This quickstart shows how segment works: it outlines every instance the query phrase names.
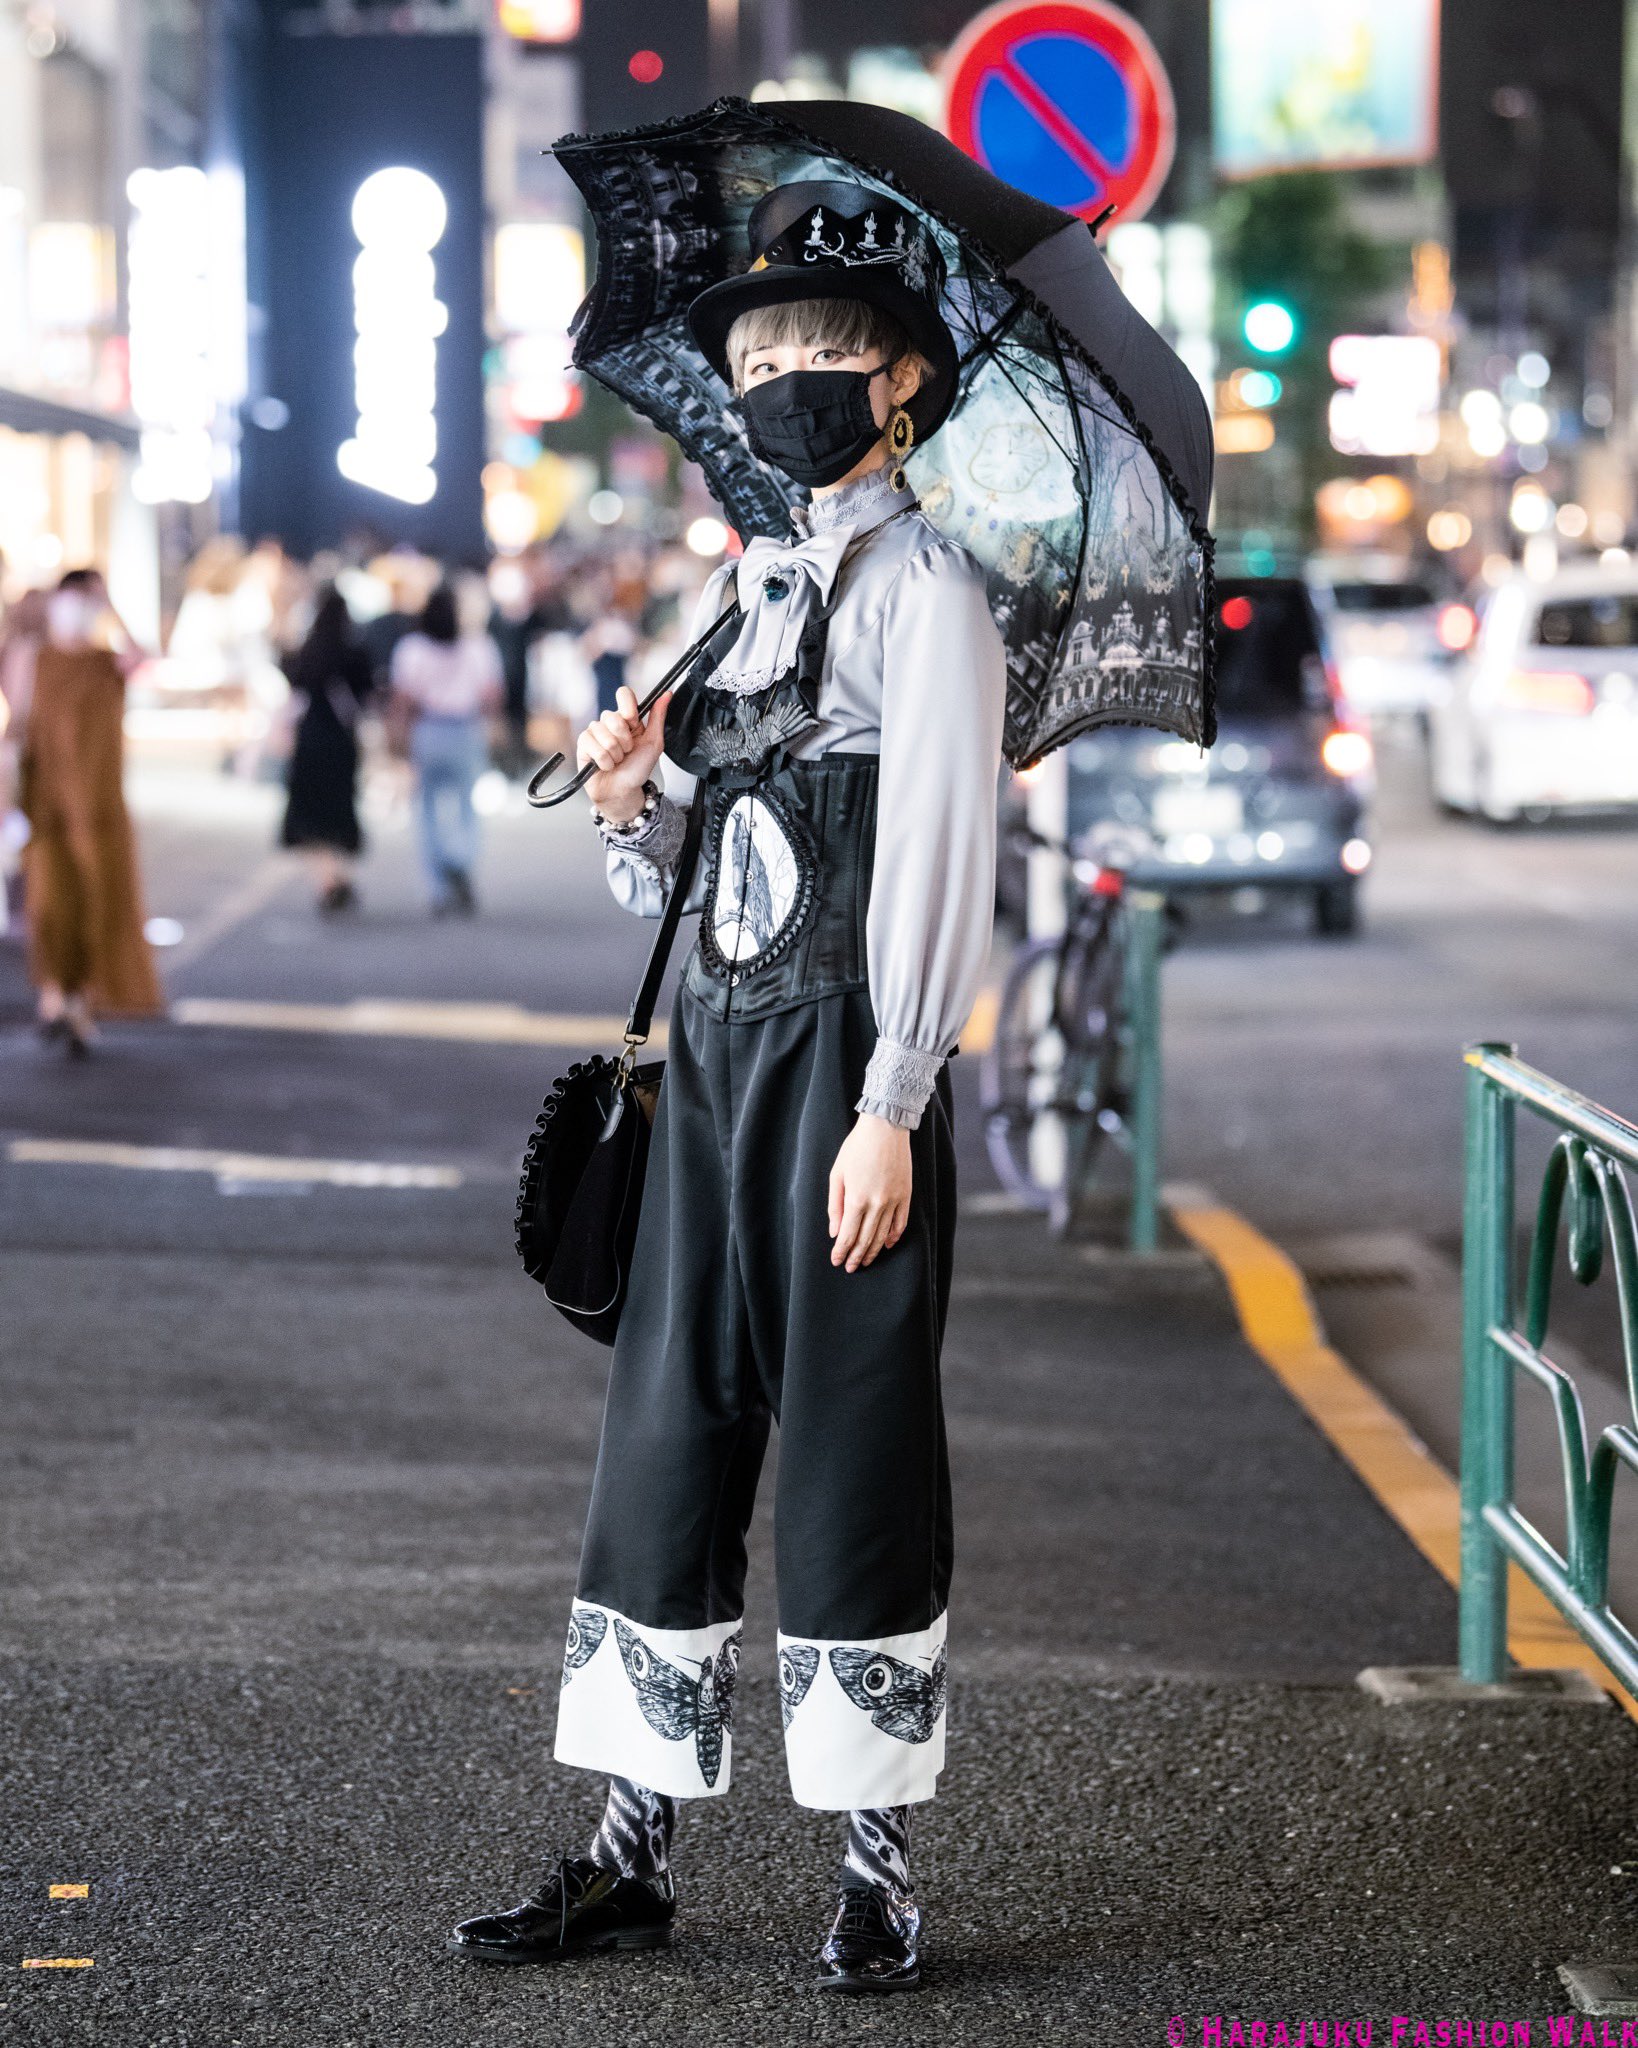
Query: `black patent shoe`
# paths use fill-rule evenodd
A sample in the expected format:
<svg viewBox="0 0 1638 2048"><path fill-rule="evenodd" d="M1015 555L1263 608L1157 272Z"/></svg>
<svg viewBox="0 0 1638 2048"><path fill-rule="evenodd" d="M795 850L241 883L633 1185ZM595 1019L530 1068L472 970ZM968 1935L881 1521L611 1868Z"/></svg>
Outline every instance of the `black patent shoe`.
<svg viewBox="0 0 1638 2048"><path fill-rule="evenodd" d="M556 1961L573 1952L670 1947L677 1899L669 1871L652 1880L634 1878L596 1864L584 1856L564 1854L550 1863L540 1889L509 1909L473 1917L458 1924L444 1946L449 1953L497 1963L536 1963Z"/></svg>
<svg viewBox="0 0 1638 2048"><path fill-rule="evenodd" d="M868 1884L846 1885L840 1891L835 1919L821 1951L817 1988L823 1991L858 1992L889 1992L915 1989L920 1982L919 1955L920 1911L907 1896Z"/></svg>

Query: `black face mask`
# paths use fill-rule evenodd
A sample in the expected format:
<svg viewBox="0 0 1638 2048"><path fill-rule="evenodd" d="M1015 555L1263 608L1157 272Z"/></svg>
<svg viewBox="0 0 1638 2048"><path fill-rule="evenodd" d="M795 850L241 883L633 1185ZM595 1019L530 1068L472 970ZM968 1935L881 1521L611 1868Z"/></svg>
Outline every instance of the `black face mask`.
<svg viewBox="0 0 1638 2048"><path fill-rule="evenodd" d="M870 408L870 382L890 366L883 363L874 370L804 370L789 372L752 385L733 403L745 424L751 450L799 483L810 486L831 484L841 479L869 451L883 433Z"/></svg>

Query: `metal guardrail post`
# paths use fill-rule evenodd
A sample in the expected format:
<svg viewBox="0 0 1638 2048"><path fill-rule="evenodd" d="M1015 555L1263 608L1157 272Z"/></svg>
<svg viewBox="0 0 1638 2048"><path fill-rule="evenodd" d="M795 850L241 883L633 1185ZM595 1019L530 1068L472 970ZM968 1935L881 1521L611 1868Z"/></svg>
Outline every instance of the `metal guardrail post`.
<svg viewBox="0 0 1638 2048"><path fill-rule="evenodd" d="M1153 1252L1158 1244L1161 1126L1161 1048L1160 973L1165 897L1153 890L1130 890L1126 900L1130 919L1127 964L1126 1009L1131 1025L1130 1105L1133 1175L1128 1241L1132 1251Z"/></svg>
<svg viewBox="0 0 1638 2048"><path fill-rule="evenodd" d="M1463 1255L1463 1387L1461 1461L1459 1659L1464 1680L1488 1685L1501 1681L1506 1665L1508 1559L1486 1520L1486 1510L1511 1501L1513 1454L1513 1368L1489 1333L1511 1328L1514 1201L1514 1099L1471 1063L1466 1070ZM1485 1042L1465 1050L1513 1057L1517 1048L1504 1042Z"/></svg>

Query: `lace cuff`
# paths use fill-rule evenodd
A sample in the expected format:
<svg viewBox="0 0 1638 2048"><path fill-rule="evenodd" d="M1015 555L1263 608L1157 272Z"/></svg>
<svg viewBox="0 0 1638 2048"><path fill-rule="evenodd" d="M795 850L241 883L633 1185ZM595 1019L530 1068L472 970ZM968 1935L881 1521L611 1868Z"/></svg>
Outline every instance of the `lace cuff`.
<svg viewBox="0 0 1638 2048"><path fill-rule="evenodd" d="M662 869L675 861L683 846L686 830L686 817L683 808L661 790L653 810L623 826L616 826L599 818L596 822L599 835L607 847L623 856L634 856L641 862Z"/></svg>
<svg viewBox="0 0 1638 2048"><path fill-rule="evenodd" d="M930 1098L946 1056L878 1037L866 1067L862 1094L855 1106L856 1111L877 1115L902 1128L917 1129L925 1105Z"/></svg>

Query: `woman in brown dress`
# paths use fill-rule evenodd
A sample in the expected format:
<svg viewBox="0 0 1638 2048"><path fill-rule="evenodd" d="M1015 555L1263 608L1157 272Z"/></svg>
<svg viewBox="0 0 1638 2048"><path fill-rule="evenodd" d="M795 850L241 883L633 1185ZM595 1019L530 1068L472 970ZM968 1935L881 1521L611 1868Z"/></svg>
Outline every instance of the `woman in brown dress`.
<svg viewBox="0 0 1638 2048"><path fill-rule="evenodd" d="M101 576L93 570L67 573L49 603L46 635L36 656L33 694L21 758L22 806L32 830L26 853L26 907L29 924L29 972L38 993L41 1034L64 1041L71 1056L84 1057L94 1034L92 1014L139 1016L162 1014L165 1004L147 941L132 830L122 791L124 679L143 657L112 612ZM119 629L125 650L115 654L96 637L105 616Z"/></svg>

